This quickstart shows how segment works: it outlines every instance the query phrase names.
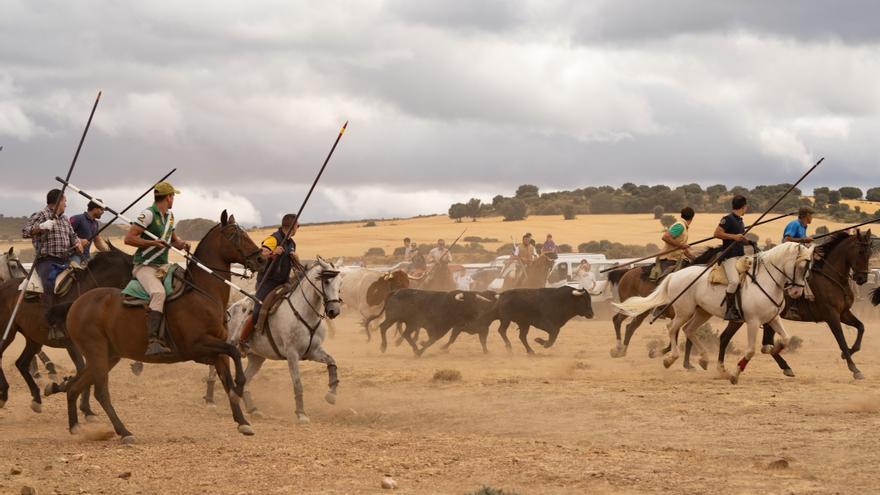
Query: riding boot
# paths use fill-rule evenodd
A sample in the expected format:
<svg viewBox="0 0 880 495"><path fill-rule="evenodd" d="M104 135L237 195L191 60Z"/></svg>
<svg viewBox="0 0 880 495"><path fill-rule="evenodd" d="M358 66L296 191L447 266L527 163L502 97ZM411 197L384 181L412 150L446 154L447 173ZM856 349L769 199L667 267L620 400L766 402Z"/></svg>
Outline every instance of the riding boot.
<svg viewBox="0 0 880 495"><path fill-rule="evenodd" d="M725 297L725 301L726 309L724 319L728 321L732 321L739 322L743 321L743 317L741 313L740 309L737 304L736 297L736 293L726 293Z"/></svg>
<svg viewBox="0 0 880 495"><path fill-rule="evenodd" d="M144 355L148 357L157 355L168 354L173 351L160 339L160 332L163 319L163 313L157 311L149 310L147 313L148 335L148 345Z"/></svg>
<svg viewBox="0 0 880 495"><path fill-rule="evenodd" d="M247 351L249 346L248 345L249 338L254 329L254 320L257 315L250 315L246 320L242 328L241 333L239 337L239 344L241 348L245 351Z"/></svg>
<svg viewBox="0 0 880 495"><path fill-rule="evenodd" d="M44 292L42 300L44 312L44 317L48 326L48 334L47 336L50 341L57 341L64 340L66 337L65 333L55 324L51 321L50 316L51 311L54 305L54 294L46 292Z"/></svg>

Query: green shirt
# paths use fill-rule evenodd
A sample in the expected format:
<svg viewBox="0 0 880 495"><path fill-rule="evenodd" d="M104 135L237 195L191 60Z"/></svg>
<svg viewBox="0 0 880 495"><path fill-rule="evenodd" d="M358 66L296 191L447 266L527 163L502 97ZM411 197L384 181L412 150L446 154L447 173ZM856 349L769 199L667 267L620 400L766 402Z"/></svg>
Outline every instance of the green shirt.
<svg viewBox="0 0 880 495"><path fill-rule="evenodd" d="M668 233L674 238L675 238L679 236L685 231L685 227L684 226L681 222L677 222L669 228Z"/></svg>
<svg viewBox="0 0 880 495"><path fill-rule="evenodd" d="M141 234L141 238L147 240L154 240L154 238L147 235L146 232L150 232L160 239L170 244L174 227L174 217L172 212L168 211L165 217L154 205L141 212L134 224L145 228L145 232ZM143 248L138 248L133 259L135 265L161 265L168 264L168 249L154 246Z"/></svg>

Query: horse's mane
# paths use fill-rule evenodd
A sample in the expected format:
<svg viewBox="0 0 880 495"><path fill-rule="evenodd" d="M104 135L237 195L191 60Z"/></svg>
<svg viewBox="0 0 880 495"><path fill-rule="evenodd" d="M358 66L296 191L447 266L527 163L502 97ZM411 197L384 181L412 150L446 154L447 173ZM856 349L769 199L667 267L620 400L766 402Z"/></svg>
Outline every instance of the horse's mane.
<svg viewBox="0 0 880 495"><path fill-rule="evenodd" d="M205 243L203 241L215 230L223 225L219 223L211 227L202 238L198 243L195 250L191 255L196 259L202 260L199 254L202 248ZM191 258L187 262L186 269L189 270L193 262Z"/></svg>
<svg viewBox="0 0 880 495"><path fill-rule="evenodd" d="M827 257L831 252L843 242L851 237L849 233L842 231L834 234L825 242L816 248L817 252L821 253L822 257Z"/></svg>
<svg viewBox="0 0 880 495"><path fill-rule="evenodd" d="M785 242L759 254L760 257L766 261L781 265L783 260L788 257L792 256L792 252L798 250L802 245L798 243L790 242Z"/></svg>
<svg viewBox="0 0 880 495"><path fill-rule="evenodd" d="M696 256L696 258L691 263L691 265L705 265L709 263L714 259L716 255L722 251L722 246L707 247L703 252Z"/></svg>
<svg viewBox="0 0 880 495"><path fill-rule="evenodd" d="M131 265L133 264L133 256L115 247L111 247L111 250L107 251L98 252L93 255L88 263L88 267L92 269L96 269L106 264L109 264L121 262Z"/></svg>

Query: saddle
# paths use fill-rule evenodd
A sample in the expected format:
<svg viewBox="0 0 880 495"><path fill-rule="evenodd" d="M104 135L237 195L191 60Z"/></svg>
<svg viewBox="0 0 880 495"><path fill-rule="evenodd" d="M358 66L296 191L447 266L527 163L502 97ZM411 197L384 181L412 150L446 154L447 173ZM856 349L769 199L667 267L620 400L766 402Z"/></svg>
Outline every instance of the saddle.
<svg viewBox="0 0 880 495"><path fill-rule="evenodd" d="M276 313L282 302L286 300L287 296L292 293L296 285L292 283L285 283L272 290L264 299L256 324L254 328L256 332L263 332L266 322L270 316Z"/></svg>
<svg viewBox="0 0 880 495"><path fill-rule="evenodd" d="M657 260L653 265L649 265L642 268L641 277L642 281L659 282L666 276L680 268L682 264L681 260L665 260Z"/></svg>
<svg viewBox="0 0 880 495"><path fill-rule="evenodd" d="M713 266L713 267L709 274L709 280L711 284L718 285L727 285L729 282L726 274L721 264L720 263ZM752 267L753 259L748 256L744 256L737 259L736 268L741 283L743 282L746 275Z"/></svg>
<svg viewBox="0 0 880 495"><path fill-rule="evenodd" d="M184 274L178 274L178 265L171 264L163 279L166 295L166 303L177 299L184 293L187 286L183 278ZM122 291L122 305L129 306L135 307L148 305L150 297L140 282L136 279L132 279L126 287Z"/></svg>
<svg viewBox="0 0 880 495"><path fill-rule="evenodd" d="M71 266L62 271L56 276L55 291L55 296L63 296L68 293L76 280L77 272L82 272L82 268L76 268ZM40 277L34 272L29 279L23 280L19 286L19 290L25 289L25 300L31 300L38 299L44 290Z"/></svg>

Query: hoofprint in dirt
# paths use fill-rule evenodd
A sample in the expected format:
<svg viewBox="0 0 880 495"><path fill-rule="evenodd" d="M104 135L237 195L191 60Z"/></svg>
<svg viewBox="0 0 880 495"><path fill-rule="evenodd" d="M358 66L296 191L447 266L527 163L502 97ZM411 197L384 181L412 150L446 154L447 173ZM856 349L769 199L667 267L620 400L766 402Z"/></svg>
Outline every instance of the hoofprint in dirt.
<svg viewBox="0 0 880 495"><path fill-rule="evenodd" d="M409 348L390 348L386 355L364 341L355 318L342 315L336 339L324 343L340 364L340 399L334 407L323 403L327 374L323 364L302 362L303 379L312 422L307 428L296 424L286 365L269 361L252 384L267 417L256 421L257 436L244 438L230 429L226 405L208 411L201 402L203 365L147 366L141 377L132 376L124 366L114 369L112 379L118 408L139 431L140 444L125 448L116 440L97 439L112 430L107 421L91 426L93 442L66 434L63 400L47 399L42 416L32 415L26 398L12 400L0 414L0 493L18 493L25 484L43 493L269 493L378 493L385 473L397 480L400 493L465 493L486 484L523 493L867 493L876 489L880 463L878 421L880 417L880 342L867 336L863 350L865 381L851 380L828 332L816 324L791 323L791 332L805 339L802 348L786 357L800 370L796 378L781 377L771 358L758 354L751 366L752 379L735 387L710 372L669 369L637 352L652 338L666 337L663 325L645 326L625 361L609 359L606 349L613 344L610 321L574 320L562 332L556 345L535 358L498 351L484 357L476 336L463 336L450 353L413 358ZM435 372L446 369L461 371L461 381L433 381ZM502 349L493 327L491 349ZM744 337L733 341L742 348Z"/></svg>

